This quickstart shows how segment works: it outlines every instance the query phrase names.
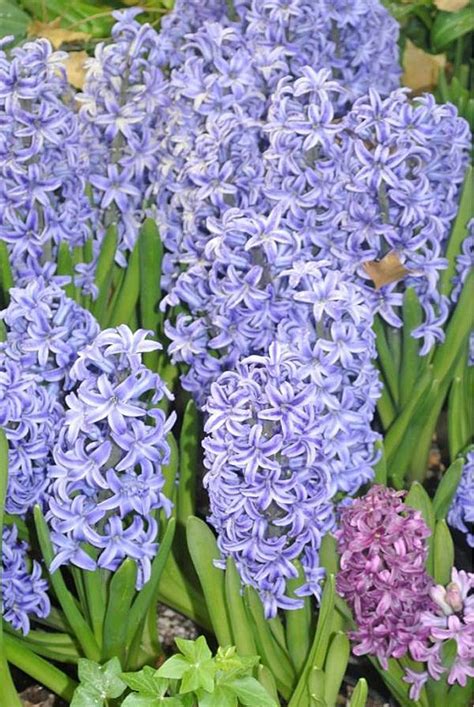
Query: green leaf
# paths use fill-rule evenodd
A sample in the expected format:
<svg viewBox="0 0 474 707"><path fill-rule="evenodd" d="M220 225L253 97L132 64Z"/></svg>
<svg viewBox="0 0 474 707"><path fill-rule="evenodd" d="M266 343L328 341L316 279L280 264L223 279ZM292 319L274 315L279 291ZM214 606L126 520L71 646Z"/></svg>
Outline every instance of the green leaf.
<svg viewBox="0 0 474 707"><path fill-rule="evenodd" d="M473 167L469 166L466 172L457 215L453 225L446 249L446 257L448 261L448 265L446 269L441 272L439 288L440 293L449 297L453 288L453 284L452 279L456 271L456 257L461 253L462 245L468 231L467 225L472 216L473 211L472 200L472 195L474 188L474 176Z"/></svg>
<svg viewBox="0 0 474 707"><path fill-rule="evenodd" d="M242 705L247 705L250 707L254 707L257 705L260 707L276 707L276 702L259 682L254 678L250 676L236 679L227 685L237 696Z"/></svg>
<svg viewBox="0 0 474 707"><path fill-rule="evenodd" d="M115 327L121 324L129 324L132 315L138 302L140 291L140 269L139 246L138 241L130 255L125 273L125 276L112 309L108 323L108 327Z"/></svg>
<svg viewBox="0 0 474 707"><path fill-rule="evenodd" d="M161 678L177 679L181 679L190 666L189 662L183 655L173 655L160 667L156 673L157 676Z"/></svg>
<svg viewBox="0 0 474 707"><path fill-rule="evenodd" d="M83 686L93 688L105 699L111 698L112 699L120 697L126 687L121 677L122 670L120 662L118 658L114 657L102 666L92 661L85 659L80 659L78 663L78 672L79 678Z"/></svg>
<svg viewBox="0 0 474 707"><path fill-rule="evenodd" d="M0 616L0 683L3 694L3 699L7 701L13 707L21 707L21 703L18 697L9 669L5 653L5 638L3 632L3 622ZM0 558L2 555L2 531L4 519L4 510L6 494L8 483L8 442L4 431L0 427ZM2 583L0 583L0 602L1 604Z"/></svg>
<svg viewBox="0 0 474 707"><path fill-rule="evenodd" d="M26 36L28 26L31 21L30 16L20 9L16 3L10 2L10 0L0 0L0 37L12 35L17 39L22 38Z"/></svg>
<svg viewBox="0 0 474 707"><path fill-rule="evenodd" d="M191 399L186 406L179 442L179 480L177 496L177 519L184 525L186 525L187 519L195 513L196 496L197 463L199 456L200 441L199 432L199 423L198 412L195 404Z"/></svg>
<svg viewBox="0 0 474 707"><path fill-rule="evenodd" d="M430 498L426 491L420 483L414 481L405 499L405 504L417 510L421 511L423 517L426 523L432 532L434 531L435 523L435 516Z"/></svg>
<svg viewBox="0 0 474 707"><path fill-rule="evenodd" d="M360 678L357 683L355 688L350 698L349 707L365 707L368 695L368 686L367 682L364 678Z"/></svg>
<svg viewBox="0 0 474 707"><path fill-rule="evenodd" d="M453 42L469 32L474 31L474 14L472 7L468 7L453 13L443 12L438 12L431 31L431 38L433 46L437 51L446 47Z"/></svg>
<svg viewBox="0 0 474 707"><path fill-rule="evenodd" d="M377 315L374 320L373 328L376 335L376 343L378 355L378 359L389 393L396 407L398 404L398 394L399 396L398 386L399 372L397 367L391 350L388 343L384 324L382 319Z"/></svg>
<svg viewBox="0 0 474 707"><path fill-rule="evenodd" d="M138 593L131 607L128 618L127 637L126 642L127 646L131 646L144 618L153 602L157 601L157 597L160 581L164 568L169 556L174 535L176 524L174 519L170 518L167 524L166 530L163 539L160 544L158 552L152 563L150 578Z"/></svg>
<svg viewBox="0 0 474 707"><path fill-rule="evenodd" d="M299 609L285 610L286 637L289 652L297 673L301 671L307 656L310 646L311 627L312 615L310 597L304 597L303 602L303 607ZM300 599L296 593L297 589L303 585L305 581L305 574L300 562L294 562L299 573L296 578L288 580L287 585L287 592L289 597Z"/></svg>
<svg viewBox="0 0 474 707"><path fill-rule="evenodd" d="M337 542L335 538L331 533L327 533L322 540L319 553L319 558L321 566L325 569L327 573L336 575L339 570L339 558L337 550Z"/></svg>
<svg viewBox="0 0 474 707"><path fill-rule="evenodd" d="M189 640L181 638L176 638L175 641L182 654L192 662L201 662L212 658L212 654L204 636L200 636L195 640Z"/></svg>
<svg viewBox="0 0 474 707"><path fill-rule="evenodd" d="M214 561L220 559L220 554L215 537L206 523L192 515L187 521L186 532L189 551L203 590L213 629L220 646L233 645L229 618L226 610L224 572L215 567Z"/></svg>
<svg viewBox="0 0 474 707"><path fill-rule="evenodd" d="M114 223L107 230L101 245L96 268L95 283L99 291L98 296L92 307L92 312L102 326L103 325L107 306L110 294L109 290L112 279L113 267L117 248L118 238L117 227Z"/></svg>
<svg viewBox="0 0 474 707"><path fill-rule="evenodd" d="M310 707L327 707L324 696L326 676L323 670L313 667L308 676L307 681L307 695Z"/></svg>
<svg viewBox="0 0 474 707"><path fill-rule="evenodd" d="M465 446L469 443L474 427L474 410L471 402L474 398L474 380L466 366L466 354L463 352L458 364L457 372L452 382L449 394L447 414L448 416L448 443L450 458L455 459Z"/></svg>
<svg viewBox="0 0 474 707"><path fill-rule="evenodd" d="M325 676L325 680L324 699L328 705L336 704L337 699L344 676L346 672L350 651L350 645L347 636L343 633L339 631L333 638L330 644L324 668Z"/></svg>
<svg viewBox="0 0 474 707"><path fill-rule="evenodd" d="M68 676L62 671L27 648L23 642L9 635L3 634L3 650L7 661L48 688L67 701L71 700L77 683ZM1 688L0 697L6 697L8 686L8 681L5 685L2 681ZM12 707L16 707L16 703L14 699L11 702Z"/></svg>
<svg viewBox="0 0 474 707"><path fill-rule="evenodd" d="M221 685L217 684L213 692L198 691L198 703L199 707L237 707L238 703L237 698L228 685Z"/></svg>
<svg viewBox="0 0 474 707"><path fill-rule="evenodd" d="M385 452L389 473L394 484L399 488L403 485L403 480L404 470L399 471L398 469L394 468L393 461L396 456L403 448L404 439L417 411L418 406L425 400L426 394L432 384L433 378L433 374L431 368L429 368L422 376L414 390L410 400L397 417L386 434L384 442Z"/></svg>
<svg viewBox="0 0 474 707"><path fill-rule="evenodd" d="M156 670L149 666L145 666L141 671L121 674L121 678L129 688L146 696L153 697L161 697L165 695L169 683L167 679L161 679L156 676Z"/></svg>
<svg viewBox="0 0 474 707"><path fill-rule="evenodd" d="M454 544L448 527L445 520L439 520L436 525L434 536L434 541L433 558L434 566L433 577L438 584L446 585L451 581L451 573L454 562Z"/></svg>
<svg viewBox="0 0 474 707"><path fill-rule="evenodd" d="M333 574L328 574L326 578L321 600L316 631L309 655L304 668L300 676L298 683L289 703L289 707L305 707L306 694L309 677L314 667L322 670L326 657L327 650L331 635L333 622L333 615L335 611L335 579Z"/></svg>
<svg viewBox="0 0 474 707"><path fill-rule="evenodd" d="M40 18L44 21L51 21L59 17L64 27L74 24L76 29L90 34L94 37L104 38L109 36L114 21L111 14L112 10L110 6L85 0L75 0L74 3L65 4L64 0L21 0L23 7L35 17Z"/></svg>
<svg viewBox="0 0 474 707"><path fill-rule="evenodd" d="M386 485L388 476L386 459L384 445L382 440L377 440L375 444L375 451L381 455L379 459L375 466L375 474L374 483L379 484Z"/></svg>
<svg viewBox="0 0 474 707"><path fill-rule="evenodd" d="M104 622L103 641L103 655L106 660L115 656L124 661L126 648L126 639L130 609L135 593L135 587L137 571L136 562L128 557L112 576L109 591L109 599Z"/></svg>
<svg viewBox="0 0 474 707"><path fill-rule="evenodd" d="M446 328L446 334L444 343L438 347L433 359L433 373L435 378L442 382L446 379L449 380L454 377L455 371L456 360L459 356L468 337L470 332L474 326L474 309L471 304L474 300L474 271L471 271L464 283L463 288L453 313Z"/></svg>
<svg viewBox="0 0 474 707"><path fill-rule="evenodd" d="M90 686L83 685L79 685L74 694L70 707L102 707L105 703L104 699L101 694L97 689Z"/></svg>
<svg viewBox="0 0 474 707"><path fill-rule="evenodd" d="M241 581L233 559L228 557L226 566L225 579L225 594L227 610L229 617L232 633L233 641L237 648L239 654L243 656L253 656L257 654L257 650L250 623L248 619L243 600Z"/></svg>
<svg viewBox="0 0 474 707"><path fill-rule="evenodd" d="M268 693L274 700L277 705L279 702L277 688L275 680L269 668L265 665L258 665L258 679L259 681Z"/></svg>
<svg viewBox="0 0 474 707"><path fill-rule="evenodd" d="M441 520L445 518L448 512L455 494L457 490L462 474L464 463L464 459L456 459L445 472L439 484L432 502L432 507L437 520Z"/></svg>
<svg viewBox="0 0 474 707"><path fill-rule="evenodd" d="M189 669L183 675L179 692L182 694L196 691L200 689L206 690L208 692L213 692L215 685L214 677L215 673L215 666L212 660L210 660L202 664L195 664L189 667Z"/></svg>
<svg viewBox="0 0 474 707"><path fill-rule="evenodd" d="M156 223L153 219L147 217L140 231L139 238L140 284L140 297L139 301L141 322L142 327L151 330L156 337L161 327L162 315L159 310L159 303L161 296L161 265L163 254L163 247ZM155 371L158 358L158 351L146 353L144 359L147 366Z"/></svg>
<svg viewBox="0 0 474 707"><path fill-rule="evenodd" d="M101 652L93 633L79 609L74 598L67 588L59 568L54 573L49 572L50 582L67 620L74 634L81 646L87 658L93 661L100 660ZM36 505L33 512L36 530L41 551L47 567L49 568L54 557L54 551L50 540L48 528L43 516L41 508Z"/></svg>
<svg viewBox="0 0 474 707"><path fill-rule="evenodd" d="M422 311L416 292L411 288L408 287L404 295L403 306L403 333L401 366L399 387L400 391L400 405L403 407L409 400L418 377L418 371L422 360L419 355L420 344L418 339L413 338L412 333L422 322Z"/></svg>
<svg viewBox="0 0 474 707"><path fill-rule="evenodd" d="M165 701L165 699L147 696L140 695L133 693L126 697L122 704L122 707L161 707L161 705L170 705L170 701ZM180 700L174 702L176 707L181 706Z"/></svg>
<svg viewBox="0 0 474 707"><path fill-rule="evenodd" d="M295 671L287 652L282 648L273 635L270 629L269 624L265 617L262 603L256 591L251 586L246 586L244 590L244 600L248 615L252 622L254 636L257 643L258 651L262 661L272 672L277 684L278 689L285 699L288 699L290 693L295 679Z"/></svg>
<svg viewBox="0 0 474 707"><path fill-rule="evenodd" d="M8 299L8 292L14 285L9 256L7 245L4 241L0 240L0 286L3 291Z"/></svg>

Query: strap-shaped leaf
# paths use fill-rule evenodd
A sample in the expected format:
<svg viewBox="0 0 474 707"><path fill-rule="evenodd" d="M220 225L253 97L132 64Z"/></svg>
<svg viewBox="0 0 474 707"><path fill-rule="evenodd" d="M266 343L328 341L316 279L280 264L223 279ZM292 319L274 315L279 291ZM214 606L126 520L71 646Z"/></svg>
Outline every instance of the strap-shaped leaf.
<svg viewBox="0 0 474 707"><path fill-rule="evenodd" d="M197 463L199 450L199 421L198 412L195 404L191 399L186 405L180 437L179 444L179 480L177 496L177 517L180 523L185 525L189 516L195 514L196 494Z"/></svg>
<svg viewBox="0 0 474 707"><path fill-rule="evenodd" d="M410 399L414 387L419 376L419 369L426 360L419 357L420 341L412 336L412 332L422 323L422 310L416 293L412 288L408 288L404 294L403 309L403 329L402 352L399 389L400 391L400 405L403 407Z"/></svg>
<svg viewBox="0 0 474 707"><path fill-rule="evenodd" d="M174 536L176 523L172 517L168 522L166 530L158 552L152 563L150 579L138 593L136 598L131 607L128 620L127 639L127 645L131 645L135 635L145 616L152 602L157 601L158 590L161 577L170 552Z"/></svg>
<svg viewBox="0 0 474 707"><path fill-rule="evenodd" d="M0 684L4 699L14 707L21 707L21 703L19 699L11 677L7 662L5 638L3 630L3 622L0 616ZM4 512L5 501L8 482L8 443L3 429L0 429L0 559L2 555L2 535ZM1 602L1 593L2 585L0 582L0 604Z"/></svg>
<svg viewBox="0 0 474 707"><path fill-rule="evenodd" d="M350 698L349 707L365 707L368 695L368 686L367 682L364 678L360 678L357 683L355 688Z"/></svg>
<svg viewBox="0 0 474 707"><path fill-rule="evenodd" d="M67 588L60 569L54 572L49 574L50 582L73 633L77 638L87 658L99 662L101 655L100 649L90 627L87 623L79 609L73 596ZM45 563L48 569L54 557L54 551L49 536L49 532L40 507L35 505L34 512L35 525L40 546Z"/></svg>
<svg viewBox="0 0 474 707"><path fill-rule="evenodd" d="M434 539L433 562L434 566L433 576L437 584L447 585L451 580L451 573L454 562L454 544L448 527L445 520L439 520L436 524L434 535Z"/></svg>
<svg viewBox="0 0 474 707"><path fill-rule="evenodd" d="M156 222L149 217L144 223L140 231L139 238L140 293L140 299L139 303L141 323L143 328L151 330L157 338L161 330L162 320L162 314L159 310L159 303L161 296L161 268L163 253L163 248ZM158 358L158 351L145 353L144 358L146 365L155 371Z"/></svg>
<svg viewBox="0 0 474 707"><path fill-rule="evenodd" d="M103 660L108 660L114 657L118 657L123 665L126 648L126 640L130 610L135 593L135 588L137 573L137 566L134 560L127 558L113 575L110 583L108 604L104 621L103 640Z"/></svg>
<svg viewBox="0 0 474 707"><path fill-rule="evenodd" d="M396 407L398 404L398 384L399 372L396 366L393 355L388 342L383 321L379 316L375 316L373 327L376 334L376 343L379 362L381 366L383 377L386 382L391 397Z"/></svg>
<svg viewBox="0 0 474 707"><path fill-rule="evenodd" d="M296 670L297 674L301 672L308 654L310 646L311 626L312 620L311 601L309 596L302 599L304 605L301 609L285 610L285 618L287 645L291 658ZM288 596L297 598L296 590L305 582L305 574L300 562L296 562L296 567L298 571L298 576L294 579L289 580L287 584L287 590Z"/></svg>
<svg viewBox="0 0 474 707"><path fill-rule="evenodd" d="M325 676L325 683L324 698L328 706L336 704L342 681L346 672L350 651L350 643L345 633L339 632L331 639L324 668Z"/></svg>
<svg viewBox="0 0 474 707"><path fill-rule="evenodd" d="M72 699L77 683L56 667L33 652L21 641L11 636L5 634L3 639L5 653L9 662L30 676L34 679L53 691L59 696L68 701ZM0 688L1 690L0 695L3 700L12 700L3 704L13 707L21 704L18 698L14 699L5 692L7 686L2 682Z"/></svg>
<svg viewBox="0 0 474 707"><path fill-rule="evenodd" d="M289 698L293 686L296 678L294 668L287 653L282 648L273 635L267 621L264 616L264 612L262 603L256 591L251 586L246 586L244 592L244 600L248 615L252 622L254 629L253 633L257 643L258 651L263 663L270 669L274 677L279 691L285 699Z"/></svg>
<svg viewBox="0 0 474 707"><path fill-rule="evenodd" d="M139 249L139 245L137 242L134 248L130 255L124 278L122 284L118 287L117 294L112 305L112 310L108 322L108 327L115 327L121 324L129 324L139 298L140 290L140 272Z"/></svg>
<svg viewBox="0 0 474 707"><path fill-rule="evenodd" d="M213 629L220 646L224 647L232 644L232 635L229 618L227 614L225 602L224 572L215 566L214 562L220 559L220 554L215 537L207 524L192 515L187 521L186 532L188 547L191 557L202 587Z"/></svg>
<svg viewBox="0 0 474 707"><path fill-rule="evenodd" d="M307 684L308 678L314 667L323 669L327 651L332 632L333 622L333 616L335 609L335 579L333 574L328 574L326 578L322 595L321 600L315 636L304 668L300 676L298 683L290 701L288 707L306 707L305 698L306 700Z"/></svg>
<svg viewBox="0 0 474 707"><path fill-rule="evenodd" d="M255 641L253 636L251 624L248 619L243 600L241 580L233 559L229 557L227 559L225 575L225 595L227 610L229 617L232 634L232 640L240 656L254 656L258 653Z"/></svg>
<svg viewBox="0 0 474 707"><path fill-rule="evenodd" d="M115 224L108 227L102 242L96 267L95 283L99 291L98 296L92 307L92 312L102 326L104 323L104 318L110 294L109 290L112 278L113 268L118 242L117 226Z"/></svg>
<svg viewBox="0 0 474 707"><path fill-rule="evenodd" d="M441 520L445 518L448 512L460 481L464 464L464 459L456 459L445 472L439 484L432 502L433 511L437 520Z"/></svg>

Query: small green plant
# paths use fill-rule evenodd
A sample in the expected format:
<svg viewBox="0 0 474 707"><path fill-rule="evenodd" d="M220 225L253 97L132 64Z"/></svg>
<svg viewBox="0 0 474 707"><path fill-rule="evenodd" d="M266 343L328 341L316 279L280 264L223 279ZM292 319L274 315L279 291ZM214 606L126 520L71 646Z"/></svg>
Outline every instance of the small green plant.
<svg viewBox="0 0 474 707"><path fill-rule="evenodd" d="M233 707L244 706L275 707L277 702L251 673L258 670L259 656L242 657L237 654L235 647L218 648L214 657L205 638L201 636L195 640L175 639L180 653L172 656L157 670L146 665L140 672L122 673L119 659L114 658L102 666L92 661L84 659L79 662L79 673L80 683L73 697L71 707L100 707L109 705L111 701L123 697L121 704L125 707L158 707L162 705L169 707L194 707Z"/></svg>

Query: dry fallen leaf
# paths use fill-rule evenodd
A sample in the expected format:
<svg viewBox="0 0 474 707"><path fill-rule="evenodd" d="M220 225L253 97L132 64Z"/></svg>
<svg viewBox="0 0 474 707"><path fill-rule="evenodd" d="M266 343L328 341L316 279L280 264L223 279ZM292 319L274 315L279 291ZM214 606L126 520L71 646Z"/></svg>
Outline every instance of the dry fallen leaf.
<svg viewBox="0 0 474 707"><path fill-rule="evenodd" d="M374 282L376 289L380 289L384 285L391 283L403 278L412 271L405 268L401 262L398 255L392 251L385 256L379 261L371 261L364 263L364 268L369 276Z"/></svg>
<svg viewBox="0 0 474 707"><path fill-rule="evenodd" d="M36 20L31 23L28 28L28 37L39 37L47 39L50 41L54 49L58 49L65 43L81 42L89 40L92 35L79 31L74 31L60 27L61 18L58 18L48 23Z"/></svg>
<svg viewBox="0 0 474 707"><path fill-rule="evenodd" d="M68 58L65 63L67 78L70 84L75 88L82 90L86 75L85 62L90 58L86 51L79 51L77 52L71 52L68 54Z"/></svg>
<svg viewBox="0 0 474 707"><path fill-rule="evenodd" d="M440 70L446 66L446 56L443 54L435 55L429 54L417 47L409 40L407 40L403 60L404 73L402 81L404 85L416 91L433 89L437 84Z"/></svg>
<svg viewBox="0 0 474 707"><path fill-rule="evenodd" d="M434 0L435 6L440 10L448 12L455 12L463 8L469 4L470 0Z"/></svg>

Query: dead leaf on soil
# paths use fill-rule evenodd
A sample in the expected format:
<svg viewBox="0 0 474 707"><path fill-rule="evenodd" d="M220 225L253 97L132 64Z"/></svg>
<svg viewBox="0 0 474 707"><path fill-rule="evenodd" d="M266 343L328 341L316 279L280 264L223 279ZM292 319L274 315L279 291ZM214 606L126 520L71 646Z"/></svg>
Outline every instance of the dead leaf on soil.
<svg viewBox="0 0 474 707"><path fill-rule="evenodd" d="M404 85L416 91L433 89L437 84L439 76L439 71L446 66L446 56L443 54L435 55L429 54L417 47L409 40L407 40L403 59L404 72L402 81Z"/></svg>
<svg viewBox="0 0 474 707"><path fill-rule="evenodd" d="M435 6L440 10L448 12L455 12L463 8L469 4L470 0L434 0Z"/></svg>
<svg viewBox="0 0 474 707"><path fill-rule="evenodd" d="M62 45L67 43L82 42L87 41L92 36L84 32L69 30L60 26L61 18L57 18L51 22L42 22L38 20L34 20L28 27L28 37L39 37L47 39L50 41L54 49L59 49Z"/></svg>
<svg viewBox="0 0 474 707"><path fill-rule="evenodd" d="M68 81L75 88L82 90L85 80L86 75L85 62L90 58L86 51L80 51L76 52L71 52L68 54L68 58L65 63L65 67Z"/></svg>
<svg viewBox="0 0 474 707"><path fill-rule="evenodd" d="M395 252L390 252L379 261L369 261L363 264L365 270L374 283L376 289L380 289L382 286L402 279L412 271L406 269Z"/></svg>

